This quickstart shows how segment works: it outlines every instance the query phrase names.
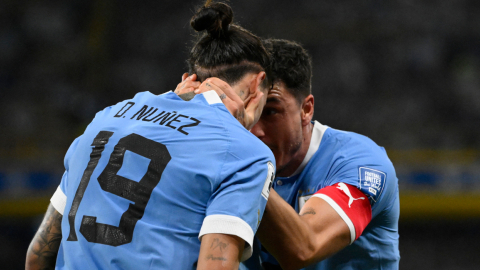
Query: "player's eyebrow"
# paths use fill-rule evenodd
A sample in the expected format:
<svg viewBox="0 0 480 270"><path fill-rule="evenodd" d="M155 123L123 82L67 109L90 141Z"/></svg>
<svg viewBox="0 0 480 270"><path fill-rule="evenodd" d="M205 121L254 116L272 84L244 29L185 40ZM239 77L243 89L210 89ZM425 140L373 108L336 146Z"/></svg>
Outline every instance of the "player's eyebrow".
<svg viewBox="0 0 480 270"><path fill-rule="evenodd" d="M281 101L276 97L268 97L266 101L266 103L278 103Z"/></svg>

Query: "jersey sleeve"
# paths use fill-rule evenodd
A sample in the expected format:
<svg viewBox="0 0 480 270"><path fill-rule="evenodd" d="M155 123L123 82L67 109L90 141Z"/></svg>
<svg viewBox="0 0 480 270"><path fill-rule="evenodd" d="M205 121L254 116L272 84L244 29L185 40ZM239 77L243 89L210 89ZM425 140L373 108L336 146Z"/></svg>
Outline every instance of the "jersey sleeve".
<svg viewBox="0 0 480 270"><path fill-rule="evenodd" d="M345 144L338 149L336 149L332 159L331 167L325 181L320 185L318 189L328 186L333 186L338 183L343 183L351 185L362 191L369 201L372 209L372 218L374 218L392 205L395 198L398 185L395 170L384 149L380 147L368 138L357 135L350 135L350 140L344 138Z"/></svg>
<svg viewBox="0 0 480 270"><path fill-rule="evenodd" d="M52 205L57 211L58 212L63 215L66 204L67 198L64 192L62 191L61 186L58 186L55 192L51 198L50 201ZM63 181L63 179L66 178L66 172L65 172L62 178L62 183Z"/></svg>
<svg viewBox="0 0 480 270"><path fill-rule="evenodd" d="M350 231L351 239L350 244L360 237L363 231L372 219L372 210L368 198L364 193L354 186L340 182L334 185L323 188L316 192L313 196L324 200L333 208L346 223Z"/></svg>
<svg viewBox="0 0 480 270"><path fill-rule="evenodd" d="M223 167L220 182L210 199L207 206L206 215L199 236L199 238L206 234L217 233L235 235L241 238L246 242L245 249L242 256L242 261L248 259L252 253L252 247L254 235L262 218L268 197L275 170L273 156L272 159L264 157L258 160L258 155L245 160L237 157L232 154L228 154L227 159Z"/></svg>
<svg viewBox="0 0 480 270"><path fill-rule="evenodd" d="M69 162L71 157L75 151L81 136L76 138L67 151L64 159L64 163L65 171L62 177L60 184L55 192L51 198L50 201L52 205L59 213L63 215L66 204L67 198L66 193L68 182Z"/></svg>

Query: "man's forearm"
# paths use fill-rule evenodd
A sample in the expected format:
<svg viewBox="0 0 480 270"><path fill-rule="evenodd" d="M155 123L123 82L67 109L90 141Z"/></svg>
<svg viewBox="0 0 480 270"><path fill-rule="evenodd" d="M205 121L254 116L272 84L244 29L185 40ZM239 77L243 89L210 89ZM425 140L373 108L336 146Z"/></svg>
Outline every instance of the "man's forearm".
<svg viewBox="0 0 480 270"><path fill-rule="evenodd" d="M309 227L299 216L291 206L287 203L272 189L262 221L258 230L257 235L263 245L279 262L284 269L295 269L300 265L307 263L309 259L315 251L311 238L312 234ZM313 213L304 213L308 215Z"/></svg>
<svg viewBox="0 0 480 270"><path fill-rule="evenodd" d="M56 211L52 205L49 205L47 212L41 225L28 248L25 268L26 270L47 269L54 269L55 267L56 259L62 236L61 229L61 223L62 215Z"/></svg>
<svg viewBox="0 0 480 270"><path fill-rule="evenodd" d="M299 269L322 260L332 255L347 246L350 242L350 231L344 220L340 216L327 202L320 198L314 197L308 200L302 209L299 214L272 189L267 205L263 219L257 233L258 238L267 249L278 261L284 270L294 269Z"/></svg>
<svg viewBox="0 0 480 270"><path fill-rule="evenodd" d="M207 234L202 237L197 269L198 270L211 270L215 269L228 270L238 269L240 260L245 244L244 240L236 236L223 234Z"/></svg>

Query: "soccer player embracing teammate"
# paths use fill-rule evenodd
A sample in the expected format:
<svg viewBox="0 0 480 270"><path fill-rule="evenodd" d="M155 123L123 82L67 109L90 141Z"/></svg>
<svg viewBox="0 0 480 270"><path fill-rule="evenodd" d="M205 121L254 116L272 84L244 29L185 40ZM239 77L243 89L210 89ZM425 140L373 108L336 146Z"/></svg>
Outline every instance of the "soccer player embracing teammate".
<svg viewBox="0 0 480 270"><path fill-rule="evenodd" d="M332 128L313 120L314 98L311 92L311 59L307 52L297 43L285 40L270 39L263 42L271 54L273 86L269 91L262 115L251 131L271 149L276 159L276 176L263 219L257 234L261 244L256 240L253 257L240 265L242 270L273 269L315 269L319 270L338 269L398 269L400 257L398 247L399 191L395 170L384 149L365 136ZM191 82L196 77L192 75L177 86L177 90L195 89L197 82ZM234 112L235 107L225 103ZM232 91L226 91L221 93L228 95Z"/></svg>

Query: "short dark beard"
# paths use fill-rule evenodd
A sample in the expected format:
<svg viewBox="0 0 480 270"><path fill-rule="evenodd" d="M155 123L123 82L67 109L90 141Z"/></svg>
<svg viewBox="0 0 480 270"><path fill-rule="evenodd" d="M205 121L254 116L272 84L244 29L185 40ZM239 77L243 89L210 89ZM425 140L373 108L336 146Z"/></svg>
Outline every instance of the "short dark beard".
<svg viewBox="0 0 480 270"><path fill-rule="evenodd" d="M282 174L282 173L285 169L289 167L290 163L293 161L296 154L300 149L302 145L303 141L303 136L302 139L300 142L293 146L293 147L289 152L292 158L285 164L279 168L277 166L276 174L277 176Z"/></svg>

